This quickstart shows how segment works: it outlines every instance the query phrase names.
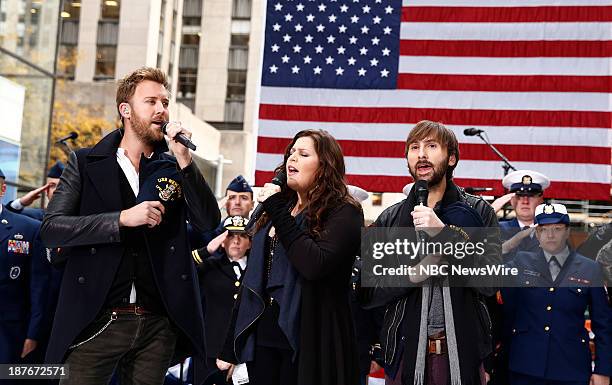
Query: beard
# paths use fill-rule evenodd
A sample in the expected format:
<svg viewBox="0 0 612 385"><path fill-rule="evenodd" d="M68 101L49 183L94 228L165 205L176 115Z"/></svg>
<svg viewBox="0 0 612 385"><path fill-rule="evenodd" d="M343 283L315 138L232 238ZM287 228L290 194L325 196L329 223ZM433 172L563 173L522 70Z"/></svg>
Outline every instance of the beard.
<svg viewBox="0 0 612 385"><path fill-rule="evenodd" d="M153 129L151 126L151 120L141 118L134 112L131 118L131 125L134 132L137 137L144 143L148 145L154 145L159 142L163 140L164 136L161 130Z"/></svg>
<svg viewBox="0 0 612 385"><path fill-rule="evenodd" d="M414 168L409 166L409 171L415 182L421 179L427 180L429 187L437 186L446 176L447 171L449 166L448 165L449 157L446 157L443 161L438 164L434 164L428 161L418 161L414 166ZM433 170L433 176L429 177L422 178L418 176L417 171L418 166L424 164L429 165Z"/></svg>

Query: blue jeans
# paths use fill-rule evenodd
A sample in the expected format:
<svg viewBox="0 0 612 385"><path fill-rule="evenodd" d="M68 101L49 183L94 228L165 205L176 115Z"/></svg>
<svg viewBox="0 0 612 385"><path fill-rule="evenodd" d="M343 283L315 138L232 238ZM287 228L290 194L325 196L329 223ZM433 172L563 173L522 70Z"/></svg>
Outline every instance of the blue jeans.
<svg viewBox="0 0 612 385"><path fill-rule="evenodd" d="M91 340L76 347L69 353L66 362L69 366L69 374L67 379L60 381L60 385L107 385L116 369L120 384L147 385L163 385L165 375L173 355L177 337L174 326L170 322L167 317L151 314L140 315L132 314L119 314L101 333ZM90 337L99 331L106 325L112 316L107 312L88 327L87 331Z"/></svg>

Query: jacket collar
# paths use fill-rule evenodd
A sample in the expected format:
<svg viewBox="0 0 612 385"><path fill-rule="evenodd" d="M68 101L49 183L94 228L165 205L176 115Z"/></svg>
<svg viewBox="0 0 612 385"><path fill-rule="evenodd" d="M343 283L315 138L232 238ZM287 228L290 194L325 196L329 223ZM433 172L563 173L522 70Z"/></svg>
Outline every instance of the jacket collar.
<svg viewBox="0 0 612 385"><path fill-rule="evenodd" d="M447 180L447 184L445 192L441 201L435 204L434 210L438 215L441 208L448 205L465 199L460 188L455 185L451 180ZM414 186L410 191L400 210L400 220L399 227L414 227L411 214L410 214L416 205L416 196Z"/></svg>

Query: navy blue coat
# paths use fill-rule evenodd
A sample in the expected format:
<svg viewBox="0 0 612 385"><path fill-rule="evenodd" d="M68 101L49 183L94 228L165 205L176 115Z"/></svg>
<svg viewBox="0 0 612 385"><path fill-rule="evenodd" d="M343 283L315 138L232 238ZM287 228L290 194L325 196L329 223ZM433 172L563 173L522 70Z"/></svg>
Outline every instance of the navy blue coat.
<svg viewBox="0 0 612 385"><path fill-rule="evenodd" d="M44 210L41 208L37 208L25 207L20 210L17 210L12 207L11 206L12 201L5 206L8 210L18 214L21 214L37 220L41 222L44 216Z"/></svg>
<svg viewBox="0 0 612 385"><path fill-rule="evenodd" d="M608 376L612 375L612 309L608 304L604 289L601 285L601 273L597 263L572 251L555 281L552 280L544 254L542 251L536 253L519 252L508 265L518 268L519 272L516 282L529 287L501 289L504 303L505 333L509 342L509 370L515 372L549 380L578 381L587 383L591 375L591 355L589 349L589 335L584 326L585 320L585 310L589 311L592 329L596 336L595 341L597 355L594 372Z"/></svg>
<svg viewBox="0 0 612 385"><path fill-rule="evenodd" d="M533 236L523 239L517 248L504 255L504 260L510 260L516 253L521 251L526 252L538 252L540 249L539 242L535 236L535 233ZM506 221L499 221L500 235L502 243L506 241L511 238L521 230L518 220L516 218Z"/></svg>
<svg viewBox="0 0 612 385"><path fill-rule="evenodd" d="M47 262L45 252L39 237L40 222L25 216L13 213L3 207L0 216L0 363L15 363L20 362L20 357L25 338L39 341L43 328L44 316L49 282L50 266Z"/></svg>

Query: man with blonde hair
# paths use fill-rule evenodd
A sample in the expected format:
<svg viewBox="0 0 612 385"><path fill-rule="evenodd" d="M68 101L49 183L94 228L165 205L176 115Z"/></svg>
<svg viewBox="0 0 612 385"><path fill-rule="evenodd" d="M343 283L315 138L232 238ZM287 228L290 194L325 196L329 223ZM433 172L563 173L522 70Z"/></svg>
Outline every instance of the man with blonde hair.
<svg viewBox="0 0 612 385"><path fill-rule="evenodd" d="M119 81L116 100L123 127L110 133L94 146L72 153L43 221L41 235L47 246L64 248L65 271L46 361L53 363L66 362L70 368L70 376L60 383L84 385L107 384L116 369L121 384L161 384L173 356L204 356L203 322L196 276L187 243L186 217L188 213L191 225L199 231L211 230L220 221L220 214L213 194L194 162L188 149L175 140L180 133L190 138L191 132L176 122L166 125L167 145L161 128L169 118L169 95L167 77L160 69L140 68ZM169 148L175 156L166 154Z"/></svg>

